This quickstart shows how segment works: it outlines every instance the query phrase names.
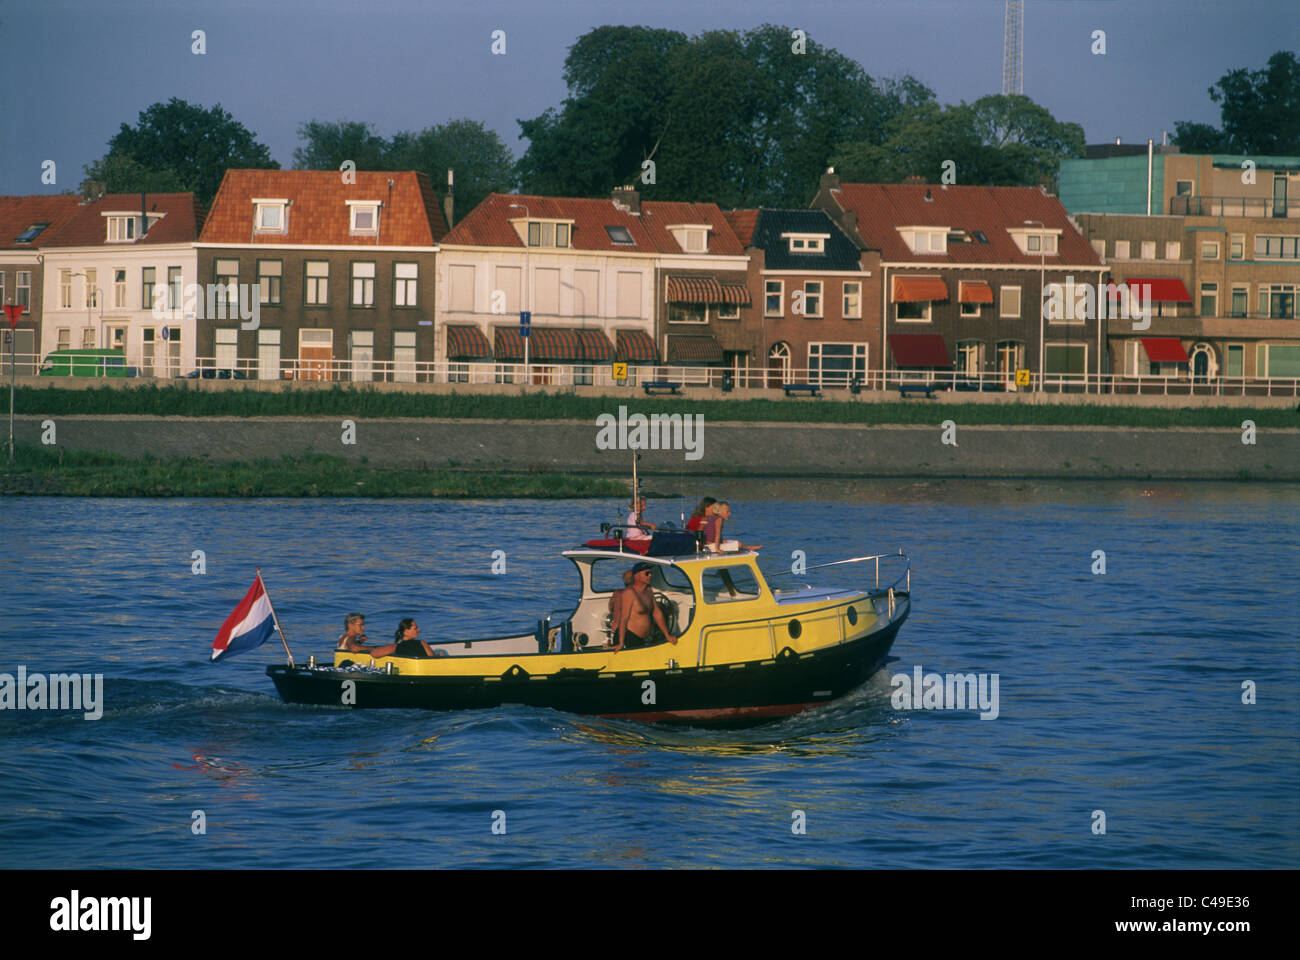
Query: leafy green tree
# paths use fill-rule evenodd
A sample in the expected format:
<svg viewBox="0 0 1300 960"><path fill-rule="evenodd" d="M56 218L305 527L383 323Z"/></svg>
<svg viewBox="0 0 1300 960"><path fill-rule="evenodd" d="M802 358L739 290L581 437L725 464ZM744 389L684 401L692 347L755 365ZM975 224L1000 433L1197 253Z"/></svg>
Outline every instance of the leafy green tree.
<svg viewBox="0 0 1300 960"><path fill-rule="evenodd" d="M344 120L333 122L314 120L299 125L298 136L301 143L293 152L294 169L338 170L345 161L351 160L357 170L380 170L391 169L387 165L388 143L384 138L375 133L367 123Z"/></svg>
<svg viewBox="0 0 1300 960"><path fill-rule="evenodd" d="M84 168L88 179L117 185L109 189L129 190L152 189L145 184L164 182L178 184L180 190L193 191L204 205L211 202L228 168L278 168L268 149L218 104L209 109L173 97L166 103L155 103L141 112L136 126L121 125L119 131L109 142L109 154ZM174 175L176 181L167 181L159 175L165 172Z"/></svg>
<svg viewBox="0 0 1300 960"><path fill-rule="evenodd" d="M474 208L491 192L509 192L515 185L514 168L515 158L499 135L479 122L467 119L458 119L414 133L397 133L387 147L388 169L415 170L428 174L439 195L445 195L447 170L455 171L455 202L457 218Z"/></svg>
<svg viewBox="0 0 1300 960"><path fill-rule="evenodd" d="M1262 70L1252 71L1241 68L1229 71L1207 90L1213 102L1221 104L1221 130L1206 124L1179 121L1175 123L1175 141L1183 152L1223 152L1264 155L1300 155L1300 60L1292 51L1278 51L1271 56Z"/></svg>
<svg viewBox="0 0 1300 960"><path fill-rule="evenodd" d="M85 166L86 179L81 183L81 194L88 199L92 198L92 183L100 184L104 193L129 193L142 192L159 193L186 192L188 188L173 171L148 168L127 155L110 153L96 162Z"/></svg>

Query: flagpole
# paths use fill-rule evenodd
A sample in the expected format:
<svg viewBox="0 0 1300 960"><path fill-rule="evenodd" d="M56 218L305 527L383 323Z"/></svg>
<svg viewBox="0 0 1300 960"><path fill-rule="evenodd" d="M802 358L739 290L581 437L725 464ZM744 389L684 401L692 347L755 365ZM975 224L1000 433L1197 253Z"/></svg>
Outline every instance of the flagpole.
<svg viewBox="0 0 1300 960"><path fill-rule="evenodd" d="M260 568L255 568L258 581L262 586L264 593L267 597L268 605L271 611L274 625L280 635L286 651L290 668L295 666L293 658L286 638L275 613L273 604L270 599L269 593L264 582L261 577Z"/></svg>

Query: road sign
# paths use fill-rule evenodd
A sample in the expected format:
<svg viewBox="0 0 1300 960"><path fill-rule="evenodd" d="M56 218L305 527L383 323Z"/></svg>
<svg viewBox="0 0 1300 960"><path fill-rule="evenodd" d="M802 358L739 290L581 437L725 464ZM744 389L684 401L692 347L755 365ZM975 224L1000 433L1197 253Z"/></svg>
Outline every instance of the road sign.
<svg viewBox="0 0 1300 960"><path fill-rule="evenodd" d="M166 341L169 339L169 329L166 325L161 328L161 340Z"/></svg>
<svg viewBox="0 0 1300 960"><path fill-rule="evenodd" d="M627 379L628 375L628 364L625 362L617 362L612 364L612 376L615 381L623 381Z"/></svg>
<svg viewBox="0 0 1300 960"><path fill-rule="evenodd" d="M16 328L16 324L22 313L25 308L22 304L5 304L4 309L11 329Z"/></svg>
<svg viewBox="0 0 1300 960"><path fill-rule="evenodd" d="M530 333L531 314L530 311L520 311L520 335L525 338L529 337Z"/></svg>
<svg viewBox="0 0 1300 960"><path fill-rule="evenodd" d="M1018 387L1030 386L1030 371L1026 368L1016 369L1015 376L1015 382Z"/></svg>

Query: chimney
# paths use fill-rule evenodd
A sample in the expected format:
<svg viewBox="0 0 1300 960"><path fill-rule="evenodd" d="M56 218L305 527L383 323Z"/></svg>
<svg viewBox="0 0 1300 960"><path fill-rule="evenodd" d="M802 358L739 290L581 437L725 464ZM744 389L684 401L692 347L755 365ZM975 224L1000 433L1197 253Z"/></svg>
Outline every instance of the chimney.
<svg viewBox="0 0 1300 960"><path fill-rule="evenodd" d="M141 191L141 217L139 235L140 239L144 237L147 231L148 226L146 208L146 193Z"/></svg>
<svg viewBox="0 0 1300 960"><path fill-rule="evenodd" d="M632 186L621 186L613 188L612 199L615 207L638 217L641 212L639 192Z"/></svg>
<svg viewBox="0 0 1300 960"><path fill-rule="evenodd" d="M833 166L827 168L826 172L820 177L819 189L823 191L828 190L836 190L840 188L840 179Z"/></svg>
<svg viewBox="0 0 1300 960"><path fill-rule="evenodd" d="M448 169L447 174L447 191L443 203L445 218L449 230L453 225L454 203L454 169Z"/></svg>
<svg viewBox="0 0 1300 960"><path fill-rule="evenodd" d="M928 187L924 196L924 200L927 202L932 202L933 198L931 192Z"/></svg>

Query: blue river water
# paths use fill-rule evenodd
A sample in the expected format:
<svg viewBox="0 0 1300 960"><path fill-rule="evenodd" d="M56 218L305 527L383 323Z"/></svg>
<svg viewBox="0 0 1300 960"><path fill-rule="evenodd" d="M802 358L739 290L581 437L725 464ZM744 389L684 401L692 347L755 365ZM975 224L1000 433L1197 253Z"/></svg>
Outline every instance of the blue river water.
<svg viewBox="0 0 1300 960"><path fill-rule="evenodd" d="M912 557L913 613L892 649L896 660L850 697L794 717L736 731L666 727L518 707L463 713L308 708L281 703L263 669L284 659L279 641L210 665L210 641L260 568L296 656L327 655L348 609L366 612L371 641L388 637L401 616L416 616L426 639L528 630L537 617L570 603L577 577L558 552L594 534L597 521L619 516L616 501L4 500L0 568L6 605L0 628L0 672L103 674L103 717L66 711L0 710L0 868L503 867L1279 868L1300 866L1300 537L1297 485L1002 481L789 482L737 480L714 485L733 501L735 529L777 565L803 549L809 564L902 548ZM997 719L969 710L895 710L890 677L922 670L998 675ZM676 517L688 500L651 499L649 518ZM493 551L505 551L506 574L491 573ZM206 573L193 573L195 550L203 551Z"/></svg>

